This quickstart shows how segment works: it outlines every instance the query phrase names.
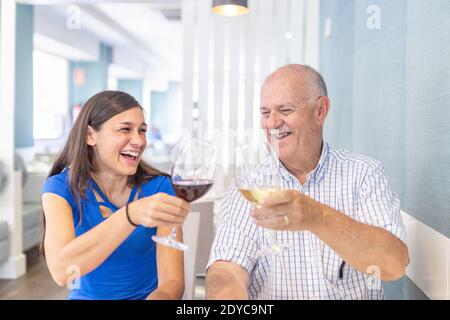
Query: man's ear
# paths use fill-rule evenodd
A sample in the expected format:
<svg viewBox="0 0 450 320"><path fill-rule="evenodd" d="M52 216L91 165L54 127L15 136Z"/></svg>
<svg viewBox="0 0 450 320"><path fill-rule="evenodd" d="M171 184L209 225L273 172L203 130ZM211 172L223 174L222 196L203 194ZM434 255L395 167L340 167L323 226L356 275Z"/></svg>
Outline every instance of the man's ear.
<svg viewBox="0 0 450 320"><path fill-rule="evenodd" d="M330 101L328 97L324 96L325 97L321 97L317 102L319 105L317 109L318 120L321 126L322 125L323 125L325 121L329 111L330 107Z"/></svg>
<svg viewBox="0 0 450 320"><path fill-rule="evenodd" d="M94 137L94 129L90 126L88 124L88 129L86 135L86 143L91 146L95 146L96 144Z"/></svg>

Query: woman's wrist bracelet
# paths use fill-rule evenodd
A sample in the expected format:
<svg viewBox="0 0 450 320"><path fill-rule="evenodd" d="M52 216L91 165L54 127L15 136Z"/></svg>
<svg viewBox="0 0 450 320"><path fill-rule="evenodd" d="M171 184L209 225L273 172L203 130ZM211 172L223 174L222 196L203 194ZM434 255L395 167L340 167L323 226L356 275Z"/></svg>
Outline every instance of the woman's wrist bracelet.
<svg viewBox="0 0 450 320"><path fill-rule="evenodd" d="M128 206L129 208L129 203L127 203L125 208L126 212L126 216L128 221L132 226L137 227L140 225L135 224L131 219L129 215L129 211Z"/></svg>

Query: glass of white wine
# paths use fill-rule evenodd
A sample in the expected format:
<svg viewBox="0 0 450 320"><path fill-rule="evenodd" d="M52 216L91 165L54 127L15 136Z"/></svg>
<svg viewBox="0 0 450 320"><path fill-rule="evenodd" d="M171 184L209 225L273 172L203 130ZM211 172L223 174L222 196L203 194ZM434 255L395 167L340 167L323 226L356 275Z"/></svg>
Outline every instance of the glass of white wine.
<svg viewBox="0 0 450 320"><path fill-rule="evenodd" d="M244 198L252 204L254 208L260 208L263 200L272 193L279 190L279 162L278 158L267 142L249 143L240 145L235 149L234 158L234 173L235 183L238 189ZM272 229L266 229L268 236L268 245L258 251L257 256L267 256L279 254L288 248L289 245L277 243L276 238L276 231Z"/></svg>

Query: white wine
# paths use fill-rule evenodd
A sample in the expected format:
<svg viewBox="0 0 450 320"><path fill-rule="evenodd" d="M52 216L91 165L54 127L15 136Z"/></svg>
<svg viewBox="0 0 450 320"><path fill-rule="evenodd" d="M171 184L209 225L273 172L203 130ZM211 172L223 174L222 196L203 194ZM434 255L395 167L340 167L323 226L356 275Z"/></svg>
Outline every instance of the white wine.
<svg viewBox="0 0 450 320"><path fill-rule="evenodd" d="M257 188L240 188L238 189L245 199L252 203L255 208L259 208L260 207L262 202L269 194L273 192L278 191L278 188L274 187L261 188L255 187Z"/></svg>

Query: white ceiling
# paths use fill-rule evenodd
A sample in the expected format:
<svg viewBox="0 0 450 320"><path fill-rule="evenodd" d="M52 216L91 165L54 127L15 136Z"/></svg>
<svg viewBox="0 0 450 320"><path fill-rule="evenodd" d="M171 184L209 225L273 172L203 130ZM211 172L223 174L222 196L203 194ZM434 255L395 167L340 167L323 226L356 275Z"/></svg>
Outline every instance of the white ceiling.
<svg viewBox="0 0 450 320"><path fill-rule="evenodd" d="M161 11L163 7L155 8L154 4L144 3L98 3L93 6L96 8L120 26L124 30L131 35L135 42L158 58L172 65L179 65L182 59L182 32L180 20L168 20Z"/></svg>
<svg viewBox="0 0 450 320"><path fill-rule="evenodd" d="M181 80L182 54L182 35L181 20L177 19L181 10L181 0L133 0L129 1L117 0L113 1L85 0L72 1L64 0L21 0L22 3L45 5L48 9L67 16L67 9L69 5L77 5L81 10L82 28L110 45L124 47L135 53L136 57L147 62L149 71L163 70L170 80Z"/></svg>

